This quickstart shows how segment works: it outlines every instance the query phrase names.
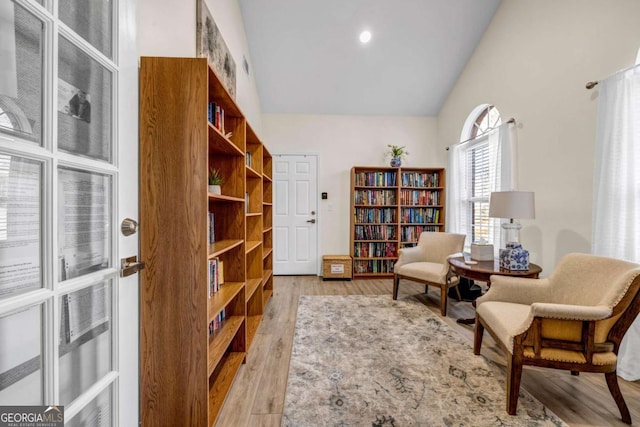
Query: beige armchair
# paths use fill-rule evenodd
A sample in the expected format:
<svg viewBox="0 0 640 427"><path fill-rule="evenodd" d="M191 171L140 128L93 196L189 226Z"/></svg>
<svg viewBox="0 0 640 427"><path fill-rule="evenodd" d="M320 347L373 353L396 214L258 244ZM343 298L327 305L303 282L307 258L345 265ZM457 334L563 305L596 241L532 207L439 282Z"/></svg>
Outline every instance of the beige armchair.
<svg viewBox="0 0 640 427"><path fill-rule="evenodd" d="M523 365L528 365L568 370L575 375L582 371L604 373L609 390L619 408L623 422L630 424L631 418L626 404L619 388L616 374L617 354L622 337L640 311L640 265L615 259L585 254L569 254L562 258L551 275L544 279L529 279L491 276L491 289L477 300L474 345L474 354L480 354L483 332L485 327L507 355L507 376L506 405L508 414L515 415Z"/></svg>
<svg viewBox="0 0 640 427"><path fill-rule="evenodd" d="M458 277L449 275L449 265L447 260L450 256L459 255L463 250L466 235L438 232L422 232L419 238L417 246L400 250L398 260L394 266L393 300L397 299L400 280L404 279L419 282L425 284L425 294L428 290L428 286L434 286L440 288L441 292L440 306L441 316L446 316L447 306L447 295L449 287L456 286L459 281ZM458 291L459 300L461 298Z"/></svg>

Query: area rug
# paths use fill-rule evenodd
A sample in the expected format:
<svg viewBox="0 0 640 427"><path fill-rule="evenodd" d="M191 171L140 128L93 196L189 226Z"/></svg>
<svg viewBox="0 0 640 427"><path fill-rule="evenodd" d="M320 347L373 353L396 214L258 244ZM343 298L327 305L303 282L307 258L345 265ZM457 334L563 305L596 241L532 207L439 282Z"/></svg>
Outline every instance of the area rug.
<svg viewBox="0 0 640 427"><path fill-rule="evenodd" d="M471 344L414 298L395 301L390 296L300 296L282 424L293 427L316 426L562 426L566 424L523 389L520 394L517 415L509 416L505 410L505 376L496 365L481 356L474 356Z"/></svg>

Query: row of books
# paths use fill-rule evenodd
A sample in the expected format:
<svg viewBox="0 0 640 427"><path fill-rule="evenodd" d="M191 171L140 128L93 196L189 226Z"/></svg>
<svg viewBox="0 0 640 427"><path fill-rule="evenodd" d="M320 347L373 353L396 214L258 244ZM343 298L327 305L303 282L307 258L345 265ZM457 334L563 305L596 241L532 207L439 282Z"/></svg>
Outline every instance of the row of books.
<svg viewBox="0 0 640 427"><path fill-rule="evenodd" d="M354 260L354 274L389 273L393 273L393 268L396 261L394 260Z"/></svg>
<svg viewBox="0 0 640 427"><path fill-rule="evenodd" d="M208 109L208 119L210 123L224 134L225 133L224 118L224 109L219 105L215 102L209 102Z"/></svg>
<svg viewBox="0 0 640 427"><path fill-rule="evenodd" d="M419 237L422 232L434 232L438 231L439 226L403 226L401 229L401 239L402 243L416 243Z"/></svg>
<svg viewBox="0 0 640 427"><path fill-rule="evenodd" d="M366 225L354 225L354 240L396 240L397 236L397 226Z"/></svg>
<svg viewBox="0 0 640 427"><path fill-rule="evenodd" d="M209 335L213 335L214 334L221 328L226 317L225 309L224 309L210 322L209 327Z"/></svg>
<svg viewBox="0 0 640 427"><path fill-rule="evenodd" d="M440 223L440 208L402 208L401 217L402 223L411 223L415 224L420 223Z"/></svg>
<svg viewBox="0 0 640 427"><path fill-rule="evenodd" d="M391 242L377 243L369 243L355 242L354 245L354 257L368 258L371 257L397 257L397 248L396 244Z"/></svg>
<svg viewBox="0 0 640 427"><path fill-rule="evenodd" d="M214 294L220 290L220 288L224 282L224 275L223 262L217 258L208 261L209 265L208 273L209 289L209 297L211 298Z"/></svg>
<svg viewBox="0 0 640 427"><path fill-rule="evenodd" d="M250 152L246 152L245 156L245 160L246 166L251 167L252 167L252 153Z"/></svg>
<svg viewBox="0 0 640 427"><path fill-rule="evenodd" d="M403 186L420 187L438 187L439 176L437 172L432 173L416 172L403 172L401 178L402 184Z"/></svg>
<svg viewBox="0 0 640 427"><path fill-rule="evenodd" d="M416 190L401 190L400 199L400 204L407 205L439 205L440 199L440 191Z"/></svg>
<svg viewBox="0 0 640 427"><path fill-rule="evenodd" d="M208 215L208 244L210 245L214 243L215 243L215 217L213 212L209 212Z"/></svg>
<svg viewBox="0 0 640 427"><path fill-rule="evenodd" d="M396 186L396 172L359 172L355 174L355 186Z"/></svg>
<svg viewBox="0 0 640 427"><path fill-rule="evenodd" d="M356 190L354 194L354 204L381 205L379 206L387 205L392 205L396 203L396 190Z"/></svg>
<svg viewBox="0 0 640 427"><path fill-rule="evenodd" d="M397 210L394 208L355 208L354 218L356 223L397 223Z"/></svg>

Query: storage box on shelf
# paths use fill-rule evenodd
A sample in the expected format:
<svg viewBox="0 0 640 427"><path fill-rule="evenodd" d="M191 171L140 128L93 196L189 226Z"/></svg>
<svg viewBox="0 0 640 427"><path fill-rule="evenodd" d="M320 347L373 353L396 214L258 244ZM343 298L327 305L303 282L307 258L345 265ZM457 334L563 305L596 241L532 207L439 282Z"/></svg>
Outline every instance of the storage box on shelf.
<svg viewBox="0 0 640 427"><path fill-rule="evenodd" d="M444 231L444 196L445 169L439 168L396 168L363 166L351 168L351 255L353 259L353 277L383 277L392 275L398 252L401 247L415 245L421 231Z"/></svg>
<svg viewBox="0 0 640 427"><path fill-rule="evenodd" d="M263 145L245 121L244 116L204 58L141 58L140 79L140 137L141 203L140 252L147 265L141 276L141 425L213 425L239 368L246 359L246 353L264 310L263 279L263 250L262 177ZM207 193L207 174L212 167L218 169L224 178L221 195ZM253 160L251 167L247 165L247 152ZM247 204L247 193L255 199Z"/></svg>

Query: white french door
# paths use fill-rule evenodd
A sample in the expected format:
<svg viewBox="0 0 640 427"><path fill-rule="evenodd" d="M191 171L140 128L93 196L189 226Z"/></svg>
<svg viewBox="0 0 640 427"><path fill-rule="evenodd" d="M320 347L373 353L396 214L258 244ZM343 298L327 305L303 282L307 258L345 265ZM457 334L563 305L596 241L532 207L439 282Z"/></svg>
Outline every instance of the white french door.
<svg viewBox="0 0 640 427"><path fill-rule="evenodd" d="M138 218L137 56L135 34L135 2L120 0L0 0L0 405L63 405L66 426L138 425L138 274L120 279L120 258L138 254L137 234L124 237L119 230L123 217Z"/></svg>
<svg viewBox="0 0 640 427"><path fill-rule="evenodd" d="M274 258L273 267L275 275L310 275L318 273L318 257L317 253L318 231L317 186L317 156L312 154L302 155L295 155L275 154L273 159L274 204L273 211L274 246Z"/></svg>

